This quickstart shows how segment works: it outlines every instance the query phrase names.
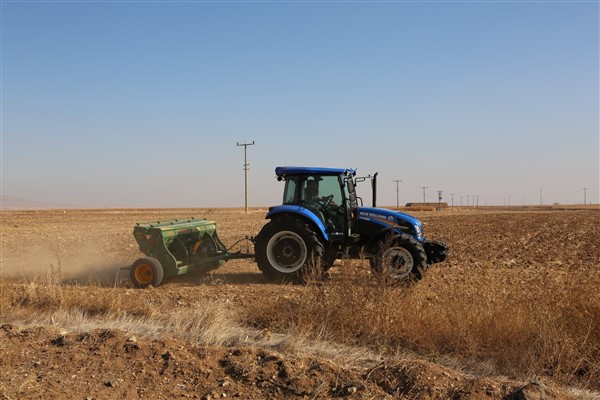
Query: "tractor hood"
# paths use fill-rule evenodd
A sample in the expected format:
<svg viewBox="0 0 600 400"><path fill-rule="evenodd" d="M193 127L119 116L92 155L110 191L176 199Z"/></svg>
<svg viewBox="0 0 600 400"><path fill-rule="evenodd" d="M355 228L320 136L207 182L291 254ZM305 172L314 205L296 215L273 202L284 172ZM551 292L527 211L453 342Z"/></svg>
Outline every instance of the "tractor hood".
<svg viewBox="0 0 600 400"><path fill-rule="evenodd" d="M398 227L398 228L410 226L413 230L412 234L419 240L423 240L424 238L422 224L418 219L410 215L403 213L387 209L367 207L358 207L357 212L357 216L358 220L373 222L387 228L391 228ZM405 231L404 229L400 229L401 231Z"/></svg>

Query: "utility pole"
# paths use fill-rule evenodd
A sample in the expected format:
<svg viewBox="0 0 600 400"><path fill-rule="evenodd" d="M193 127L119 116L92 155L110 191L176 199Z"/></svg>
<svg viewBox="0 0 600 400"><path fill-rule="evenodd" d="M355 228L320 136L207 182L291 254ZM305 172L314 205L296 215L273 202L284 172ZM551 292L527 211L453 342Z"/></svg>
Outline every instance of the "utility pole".
<svg viewBox="0 0 600 400"><path fill-rule="evenodd" d="M586 196L587 192L586 194L588 188L583 188L584 194L584 203L583 203L584 205L587 204L587 200Z"/></svg>
<svg viewBox="0 0 600 400"><path fill-rule="evenodd" d="M426 196L425 191L428 187L421 187L421 188L423 191L423 201L424 205L426 203L425 196Z"/></svg>
<svg viewBox="0 0 600 400"><path fill-rule="evenodd" d="M439 190L437 191L438 195L438 211L441 211L441 205L442 195L443 191Z"/></svg>
<svg viewBox="0 0 600 400"><path fill-rule="evenodd" d="M392 180L396 183L397 203L397 211L399 211L399 183L402 182L402 179L398 180Z"/></svg>
<svg viewBox="0 0 600 400"><path fill-rule="evenodd" d="M540 205L543 205L542 192L542 188L539 188L540 198Z"/></svg>
<svg viewBox="0 0 600 400"><path fill-rule="evenodd" d="M451 198L451 206L454 207L454 195L456 194L452 193L450 194Z"/></svg>
<svg viewBox="0 0 600 400"><path fill-rule="evenodd" d="M237 143L237 146L243 146L244 148L244 164L243 164L245 175L245 212L248 213L248 175L249 165L247 162L247 147L255 144L254 140L250 143Z"/></svg>

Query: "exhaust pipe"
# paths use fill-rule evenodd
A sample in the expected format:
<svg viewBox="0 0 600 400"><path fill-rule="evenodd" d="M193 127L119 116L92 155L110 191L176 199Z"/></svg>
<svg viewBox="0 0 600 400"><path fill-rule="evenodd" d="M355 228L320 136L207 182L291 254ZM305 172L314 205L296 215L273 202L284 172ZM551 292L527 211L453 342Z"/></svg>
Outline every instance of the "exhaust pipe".
<svg viewBox="0 0 600 400"><path fill-rule="evenodd" d="M377 172L373 175L372 179L371 184L372 182L372 207L374 208L376 207L377 187L377 178L378 172Z"/></svg>

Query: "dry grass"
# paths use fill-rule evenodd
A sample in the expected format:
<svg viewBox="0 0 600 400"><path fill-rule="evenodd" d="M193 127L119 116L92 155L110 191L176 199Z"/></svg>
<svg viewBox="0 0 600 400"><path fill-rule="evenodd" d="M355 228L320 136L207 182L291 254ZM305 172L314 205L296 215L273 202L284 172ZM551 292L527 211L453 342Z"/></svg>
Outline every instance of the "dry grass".
<svg viewBox="0 0 600 400"><path fill-rule="evenodd" d="M343 261L354 265L345 267L328 282L313 282L299 296L283 297L247 309L244 315L222 302L207 303L204 307L184 307L173 309L169 299L152 290L115 290L108 288L59 285L57 273L23 284L1 282L2 320L18 320L26 324L54 324L68 330L85 330L99 328L121 329L150 338L172 337L213 345L265 344L283 351L322 353L335 358L335 353L352 351L356 353L395 356L408 353L419 354L438 362L446 360L478 374L504 375L520 379L527 377L550 377L557 382L595 390L600 389L600 282L584 268L573 268L558 277L543 271L528 275L527 280L513 281L488 269L478 270L477 285L468 279L456 280L441 278L433 285L428 274L420 284L405 287L384 284L356 261Z"/></svg>
<svg viewBox="0 0 600 400"><path fill-rule="evenodd" d="M551 377L561 383L600 389L600 281L590 279L589 270L573 268L558 279L542 271L529 276L528 280L513 282L488 270L479 270L478 285L468 281L436 282L434 292L426 280L409 288L383 285L367 272L353 266L326 284L315 284L301 297L275 301L248 312L247 322L256 326L274 330L302 332L305 336L356 346L366 347L385 355L409 352L428 355L431 359L451 358L472 371L484 374L505 375L517 378L536 376Z"/></svg>
<svg viewBox="0 0 600 400"><path fill-rule="evenodd" d="M235 311L221 303L208 303L203 307L180 307L174 309L168 298L155 294L153 290L144 291L132 290L118 291L108 288L62 285L53 277L34 279L25 285L3 280L0 284L0 302L2 306L1 319L6 322L16 321L24 325L52 324L67 330L120 329L153 339L169 337L212 345L234 345L242 342L248 334L248 330L240 327Z"/></svg>
<svg viewBox="0 0 600 400"><path fill-rule="evenodd" d="M117 329L150 339L174 338L204 345L221 346L253 346L271 349L291 354L321 356L344 365L348 365L363 361L369 365L376 356L366 348L353 348L343 344L326 342L324 337L317 338L300 331L274 332L245 325L234 306L222 301L202 301L202 307L189 304L181 307L173 306L172 301L160 291L152 288L145 290L129 289L122 291L92 286L65 285L60 282L59 269L50 274L39 276L25 284L6 280L0 281L0 320L4 323L16 323L22 326L33 326L48 325L55 326L66 332L74 331L83 332L99 329Z"/></svg>
<svg viewBox="0 0 600 400"><path fill-rule="evenodd" d="M595 390L600 389L600 283L598 274L590 274L588 268L573 267L558 274L546 270L530 271L526 278L515 280L491 269L481 268L472 272L474 276L460 278L429 274L418 284L410 286L394 286L378 280L361 261L344 260L339 272L329 282L311 282L299 296L280 297L265 303L252 303L243 314L222 302L205 303L203 307L183 307L174 309L170 299L151 289L146 291L60 285L60 268L53 268L49 274L22 284L3 281L0 285L3 321L17 320L26 324L54 324L68 330L85 330L99 328L121 329L151 338L173 337L213 345L263 344L284 351L320 353L335 358L336 353L362 348L358 353L394 356L409 353L424 356L434 361L451 360L454 365L481 375L504 375L519 379L530 377L549 377L559 383ZM323 343L336 343L337 347L330 345L328 351L323 349Z"/></svg>

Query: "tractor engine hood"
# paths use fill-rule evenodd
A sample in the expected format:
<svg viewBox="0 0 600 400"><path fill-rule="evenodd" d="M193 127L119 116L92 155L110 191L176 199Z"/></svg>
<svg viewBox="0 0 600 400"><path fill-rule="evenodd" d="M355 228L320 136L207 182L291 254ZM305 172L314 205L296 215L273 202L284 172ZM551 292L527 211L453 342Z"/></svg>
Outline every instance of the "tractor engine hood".
<svg viewBox="0 0 600 400"><path fill-rule="evenodd" d="M367 207L358 207L357 212L357 216L358 220L369 221L390 229L397 228L400 232L409 233L422 242L424 238L422 223L416 218L410 215L403 213L387 209ZM406 232L406 228L411 228L410 232Z"/></svg>

